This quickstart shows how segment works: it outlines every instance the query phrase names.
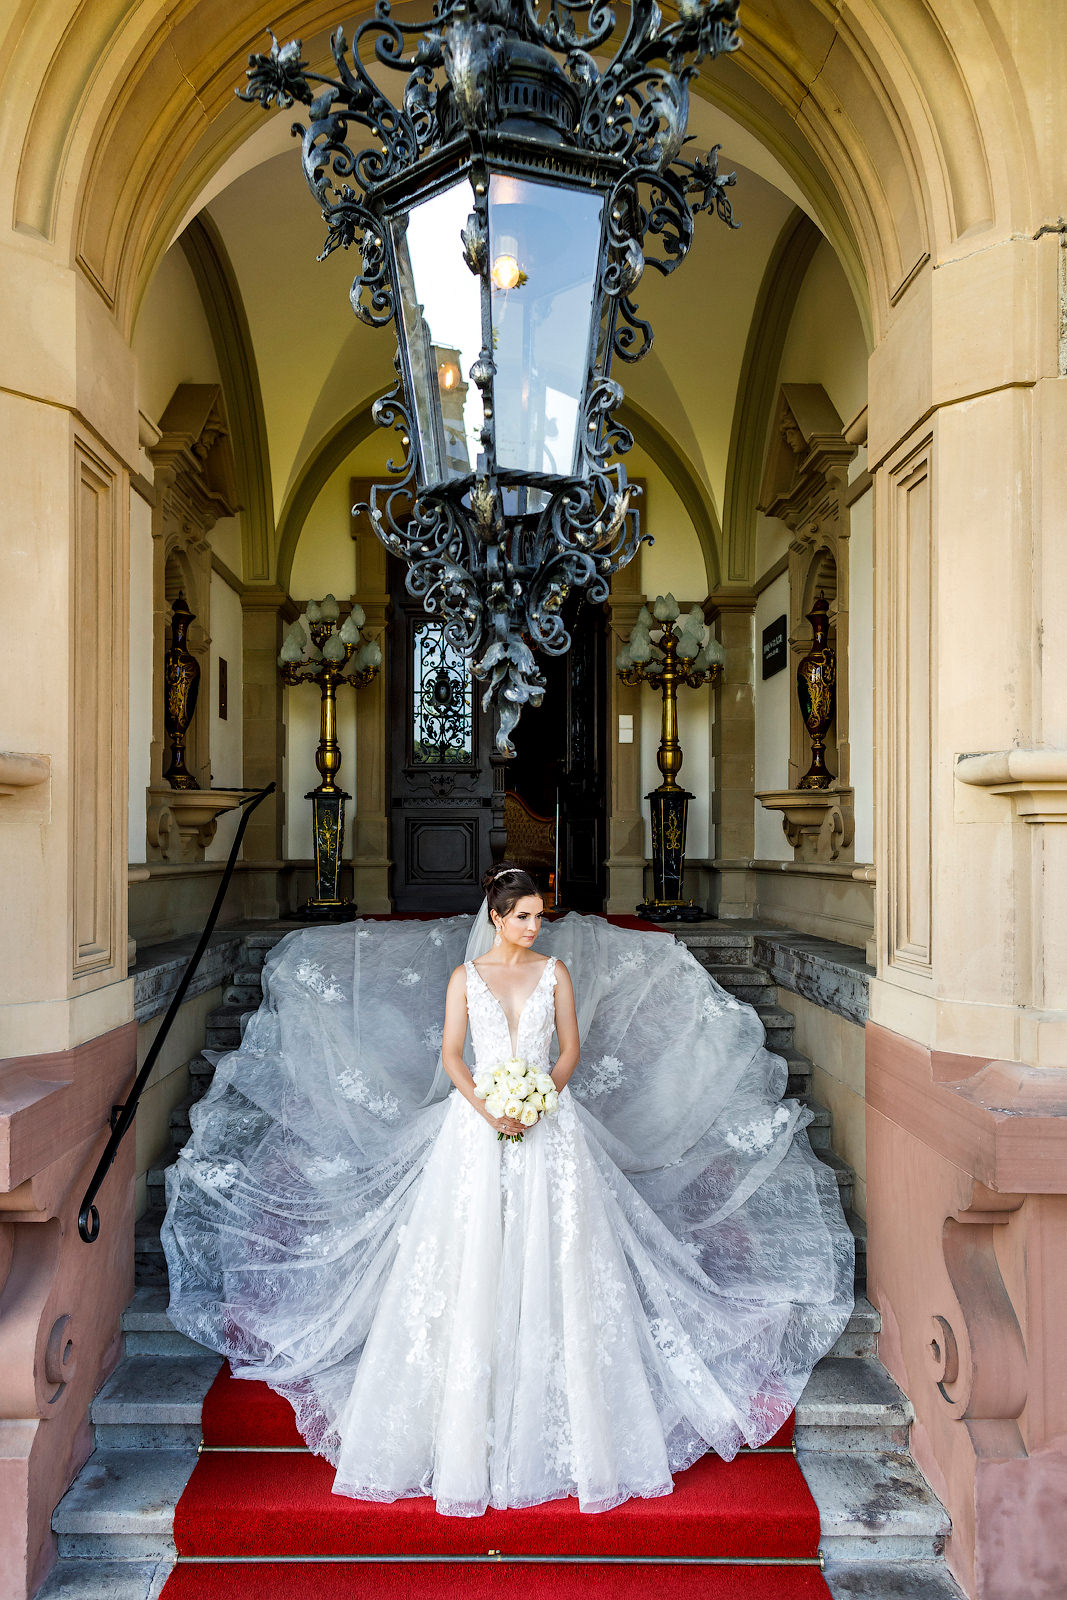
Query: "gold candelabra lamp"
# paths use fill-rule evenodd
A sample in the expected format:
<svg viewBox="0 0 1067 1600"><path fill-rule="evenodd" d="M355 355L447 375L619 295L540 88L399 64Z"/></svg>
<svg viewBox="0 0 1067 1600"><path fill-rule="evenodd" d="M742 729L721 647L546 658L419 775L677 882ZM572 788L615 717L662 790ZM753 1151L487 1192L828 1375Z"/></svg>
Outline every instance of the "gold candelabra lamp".
<svg viewBox="0 0 1067 1600"><path fill-rule="evenodd" d="M342 757L337 738L336 688L345 682L359 690L378 676L382 662L381 643L362 634L366 619L362 608L355 602L342 622L339 601L330 593L323 600L309 602L303 617L291 624L278 657L282 679L289 685L307 682L317 683L320 690L320 737L314 760L322 782L305 797L312 801L316 891L297 914L310 920L346 920L355 914L356 906L339 892L345 801L351 797L335 783Z"/></svg>
<svg viewBox="0 0 1067 1600"><path fill-rule="evenodd" d="M680 622L680 607L672 594L657 596L651 607L643 605L629 637L616 658L617 675L624 684L635 686L645 682L661 691L662 699L661 737L656 759L664 781L645 797L650 803L654 897L637 907L638 914L655 921L703 919L704 911L682 897L688 802L694 796L676 782L684 755L678 739L677 693L680 684L695 689L720 677L724 658L722 646L711 638L699 608L695 608Z"/></svg>

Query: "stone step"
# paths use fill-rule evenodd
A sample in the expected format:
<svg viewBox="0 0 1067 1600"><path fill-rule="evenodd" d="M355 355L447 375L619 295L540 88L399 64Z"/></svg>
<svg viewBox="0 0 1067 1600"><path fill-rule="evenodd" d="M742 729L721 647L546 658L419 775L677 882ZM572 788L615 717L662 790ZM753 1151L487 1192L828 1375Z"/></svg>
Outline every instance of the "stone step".
<svg viewBox="0 0 1067 1600"><path fill-rule="evenodd" d="M262 960L257 964L243 965L235 970L231 979L233 985L243 988L252 988L255 992L257 1005L262 995Z"/></svg>
<svg viewBox="0 0 1067 1600"><path fill-rule="evenodd" d="M853 1210L846 1210L846 1220L853 1235L855 1247L855 1280L857 1293L865 1293L867 1278L866 1262L867 1248L867 1232L865 1219Z"/></svg>
<svg viewBox="0 0 1067 1600"><path fill-rule="evenodd" d="M858 1294L848 1324L829 1353L829 1358L854 1359L877 1358L878 1338L881 1327L880 1313L863 1295Z"/></svg>
<svg viewBox="0 0 1067 1600"><path fill-rule="evenodd" d="M224 1007L239 1007L245 1009L257 1009L262 999L262 990L259 983L247 985L231 982L223 987L222 1003Z"/></svg>
<svg viewBox="0 0 1067 1600"><path fill-rule="evenodd" d="M240 1045L245 1020L256 1007L244 1005L224 1005L214 1009L207 1018L205 1030L205 1048L213 1050L232 1050Z"/></svg>
<svg viewBox="0 0 1067 1600"><path fill-rule="evenodd" d="M121 1322L127 1356L157 1355L184 1358L205 1355L205 1348L175 1329L168 1316L169 1288L144 1285L136 1289L133 1299L123 1313ZM830 1353L832 1357L852 1358L877 1356L877 1335L880 1330L880 1314L862 1295L858 1296L848 1324Z"/></svg>
<svg viewBox="0 0 1067 1600"><path fill-rule="evenodd" d="M202 1352L196 1357L154 1354L132 1355L123 1360L96 1396L90 1410L98 1450L168 1450L186 1447L195 1451L201 1442L201 1412L204 1398L222 1364L219 1356Z"/></svg>
<svg viewBox="0 0 1067 1600"><path fill-rule="evenodd" d="M817 1364L797 1406L797 1447L810 1453L856 1454L907 1450L909 1428L915 1416L910 1401L877 1359L828 1356Z"/></svg>
<svg viewBox="0 0 1067 1600"><path fill-rule="evenodd" d="M833 1600L966 1600L941 1561L864 1561L832 1562L824 1575ZM68 1560L59 1563L37 1596L37 1600L156 1600L174 1565L170 1557L160 1561L131 1562Z"/></svg>
<svg viewBox="0 0 1067 1600"><path fill-rule="evenodd" d="M774 1003L777 993L776 986L755 969L739 968L717 968L709 973L718 985L743 1003L751 1005L758 1009L761 1004ZM739 975L735 978L730 975L734 971Z"/></svg>
<svg viewBox="0 0 1067 1600"><path fill-rule="evenodd" d="M860 1561L830 1561L823 1575L834 1600L967 1600L941 1560L895 1561Z"/></svg>
<svg viewBox="0 0 1067 1600"><path fill-rule="evenodd" d="M675 930L678 938L704 966L752 966L753 954L753 938L751 934L731 930L724 924L707 928L686 927Z"/></svg>
<svg viewBox="0 0 1067 1600"><path fill-rule="evenodd" d="M736 985L752 986L764 990L776 987L774 979L762 968L752 963L729 963L717 964L712 961L702 962L711 977L723 986L731 989Z"/></svg>
<svg viewBox="0 0 1067 1600"><path fill-rule="evenodd" d="M832 1115L828 1108L810 1099L805 1099L804 1104L812 1113L812 1120L807 1127L808 1138L813 1149L821 1152L829 1149L832 1125Z"/></svg>
<svg viewBox="0 0 1067 1600"><path fill-rule="evenodd" d="M159 1233L163 1212L162 1208L152 1207L135 1224L134 1245L135 1285L165 1286L168 1281L167 1268Z"/></svg>
<svg viewBox="0 0 1067 1600"><path fill-rule="evenodd" d="M814 1151L819 1159L834 1171L843 1210L847 1213L851 1207L855 1179L855 1175L850 1165L829 1148L819 1148Z"/></svg>
<svg viewBox="0 0 1067 1600"><path fill-rule="evenodd" d="M126 1356L204 1357L205 1348L175 1329L168 1316L169 1292L168 1287L143 1285L135 1290L134 1298L123 1313L121 1321Z"/></svg>
<svg viewBox="0 0 1067 1600"><path fill-rule="evenodd" d="M795 1020L793 1014L775 1004L759 1005L754 1008L764 1027L766 1034L766 1044L769 1049L780 1054L793 1047Z"/></svg>
<svg viewBox="0 0 1067 1600"><path fill-rule="evenodd" d="M181 1148L187 1141L191 1131L190 1110L201 1096L182 1101L171 1109L168 1120L168 1124L174 1144Z"/></svg>
<svg viewBox="0 0 1067 1600"><path fill-rule="evenodd" d="M197 1461L196 1449L162 1450L96 1450L53 1513L52 1526L57 1536L59 1557L136 1563L173 1557L173 1509Z"/></svg>
<svg viewBox="0 0 1067 1600"><path fill-rule="evenodd" d="M902 1452L856 1453L806 1450L798 1437L798 1462L821 1514L820 1548L827 1559L828 1574L846 1562L895 1563L928 1562L941 1555L950 1526L949 1518L909 1455ZM867 1589L871 1600L881 1592L876 1589Z"/></svg>
<svg viewBox="0 0 1067 1600"><path fill-rule="evenodd" d="M191 1060L188 1067L190 1082L192 1088L197 1097L201 1097L214 1076L215 1064L201 1054Z"/></svg>
<svg viewBox="0 0 1067 1600"><path fill-rule="evenodd" d="M174 1555L159 1560L139 1561L115 1561L84 1559L66 1559L59 1562L37 1594L36 1600L157 1600L174 1564Z"/></svg>

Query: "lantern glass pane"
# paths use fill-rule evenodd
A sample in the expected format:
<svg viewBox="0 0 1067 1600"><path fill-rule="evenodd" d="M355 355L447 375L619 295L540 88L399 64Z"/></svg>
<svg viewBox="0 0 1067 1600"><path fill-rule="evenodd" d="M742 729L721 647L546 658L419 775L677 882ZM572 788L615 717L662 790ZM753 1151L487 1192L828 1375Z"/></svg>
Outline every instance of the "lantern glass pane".
<svg viewBox="0 0 1067 1600"><path fill-rule="evenodd" d="M489 253L492 314L497 467L505 470L570 477L576 470L579 419L588 375L602 229L603 197L588 190L494 173L489 186Z"/></svg>
<svg viewBox="0 0 1067 1600"><path fill-rule="evenodd" d="M436 483L464 476L476 466L483 412L478 391L469 381L469 372L482 347L480 281L465 264L460 235L473 209L470 184L464 179L451 188L418 204L392 222L401 314L407 346L415 417L426 482Z"/></svg>

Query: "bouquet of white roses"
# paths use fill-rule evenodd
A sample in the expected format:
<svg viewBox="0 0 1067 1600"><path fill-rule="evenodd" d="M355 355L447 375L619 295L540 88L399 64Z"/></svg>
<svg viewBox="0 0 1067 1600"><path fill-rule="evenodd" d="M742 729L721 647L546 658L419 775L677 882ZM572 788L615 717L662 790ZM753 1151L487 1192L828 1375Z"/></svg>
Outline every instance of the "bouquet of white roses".
<svg viewBox="0 0 1067 1600"><path fill-rule="evenodd" d="M474 1073L474 1092L477 1098L484 1100L488 1111L494 1117L506 1116L522 1123L524 1128L531 1127L544 1115L555 1114L558 1104L559 1096L550 1074L534 1069L524 1058L512 1057L502 1061L495 1069L482 1069ZM497 1139L521 1140L523 1134L507 1135L500 1131Z"/></svg>

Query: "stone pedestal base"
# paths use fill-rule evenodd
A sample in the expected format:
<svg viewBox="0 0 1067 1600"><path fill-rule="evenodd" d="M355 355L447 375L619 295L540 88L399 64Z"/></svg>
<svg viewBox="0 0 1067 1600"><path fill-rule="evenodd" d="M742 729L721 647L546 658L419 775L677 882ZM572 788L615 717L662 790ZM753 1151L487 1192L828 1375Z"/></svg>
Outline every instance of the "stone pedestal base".
<svg viewBox="0 0 1067 1600"><path fill-rule="evenodd" d="M197 790L173 790L167 784L148 788L147 838L151 857L175 864L204 860L204 852L215 836L219 816L237 807L245 796L245 791L217 789Z"/></svg>
<svg viewBox="0 0 1067 1600"><path fill-rule="evenodd" d="M1063 1592L1062 1500L1067 1477L1067 1393L1062 1382L1062 1332L1067 1313L1067 1072L940 1053L869 1023L866 1066L869 1296L883 1314L880 1357L910 1397L917 1414L911 1437L912 1453L953 1519L946 1556L973 1600L1058 1600Z"/></svg>
<svg viewBox="0 0 1067 1600"><path fill-rule="evenodd" d="M783 830L789 843L794 849L798 860L827 862L837 860L841 853L851 845L854 835L854 822L852 806L852 790L797 789L757 792L756 797L766 810L780 810L783 814Z"/></svg>
<svg viewBox="0 0 1067 1600"><path fill-rule="evenodd" d="M133 1291L134 1137L127 1137L98 1197L102 1231L95 1245L85 1245L78 1235L77 1216L84 1189L107 1140L109 1111L128 1088L136 1068L136 1024L132 1024L62 1053L4 1060L0 1065L0 1368L3 1377L3 1412L0 1429L0 1593L15 1600L35 1592L54 1559L50 1522L52 1510L93 1448L88 1413L91 1399L120 1356L119 1318Z"/></svg>

